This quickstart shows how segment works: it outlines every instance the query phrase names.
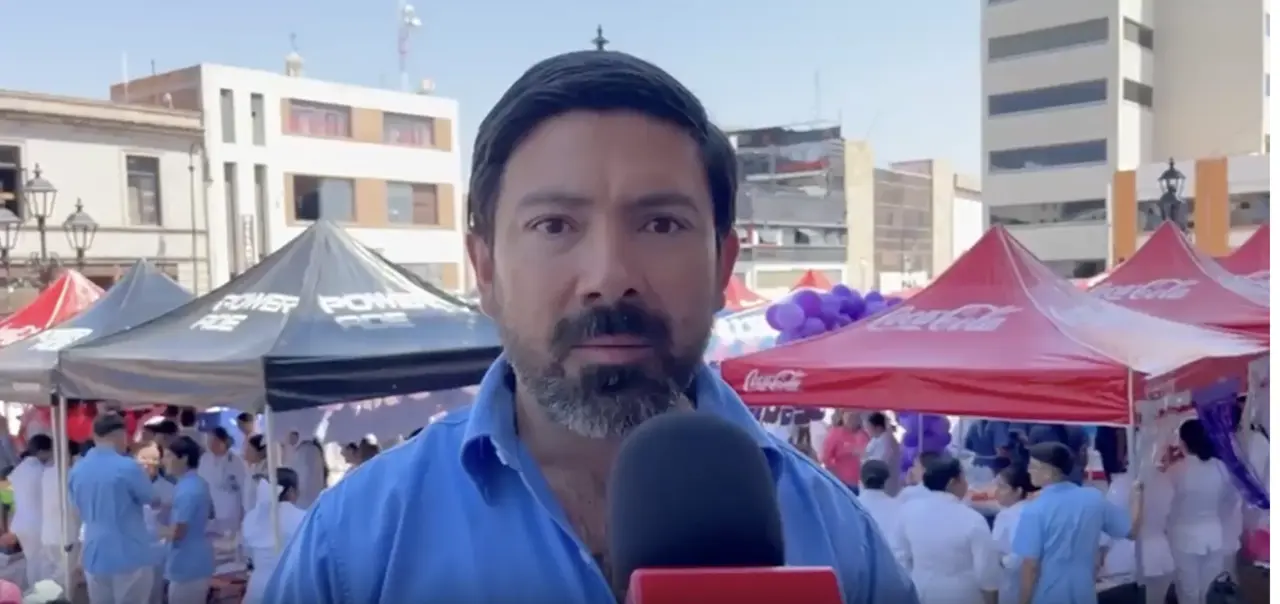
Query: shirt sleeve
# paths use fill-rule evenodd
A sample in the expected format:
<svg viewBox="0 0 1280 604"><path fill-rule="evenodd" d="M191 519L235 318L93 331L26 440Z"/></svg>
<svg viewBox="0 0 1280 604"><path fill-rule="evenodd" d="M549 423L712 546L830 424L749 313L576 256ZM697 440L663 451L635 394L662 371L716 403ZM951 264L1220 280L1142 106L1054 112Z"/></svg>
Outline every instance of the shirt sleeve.
<svg viewBox="0 0 1280 604"><path fill-rule="evenodd" d="M333 553L342 550L334 547L328 536L329 526L322 502L309 512L283 551L269 581L261 601L276 604L344 604L353 600L332 557Z"/></svg>
<svg viewBox="0 0 1280 604"><path fill-rule="evenodd" d="M1109 501L1102 499L1103 513L1104 516L1103 529L1104 534L1117 539L1127 539L1132 532L1132 525L1129 511Z"/></svg>
<svg viewBox="0 0 1280 604"><path fill-rule="evenodd" d="M1024 507L1013 536L1012 553L1019 558L1026 559L1041 559L1044 542L1043 528L1038 513L1038 506L1029 504Z"/></svg>
<svg viewBox="0 0 1280 604"><path fill-rule="evenodd" d="M191 489L183 488L179 488L176 492L173 501L172 508L170 512L170 519L173 524L180 524L189 525L194 523L198 520L197 515L199 511L199 493Z"/></svg>
<svg viewBox="0 0 1280 604"><path fill-rule="evenodd" d="M973 524L970 535L970 547L974 562L974 566L979 584L983 591L995 592L999 589L1002 579L1001 557L991 531L987 525L985 519L975 512L972 519Z"/></svg>
<svg viewBox="0 0 1280 604"><path fill-rule="evenodd" d="M150 505L155 499L154 490L150 481L140 466L130 460L124 470L126 481L130 495L139 505Z"/></svg>

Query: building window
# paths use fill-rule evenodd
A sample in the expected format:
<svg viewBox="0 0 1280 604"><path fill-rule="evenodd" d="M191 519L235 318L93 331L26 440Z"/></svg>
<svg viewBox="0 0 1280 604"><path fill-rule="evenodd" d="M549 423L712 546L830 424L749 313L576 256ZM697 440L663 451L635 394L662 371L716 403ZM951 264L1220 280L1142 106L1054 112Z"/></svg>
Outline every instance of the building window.
<svg viewBox="0 0 1280 604"><path fill-rule="evenodd" d="M356 218L354 192L354 182L348 179L302 175L292 175L294 219L301 221L313 221L323 219L341 222L354 222Z"/></svg>
<svg viewBox="0 0 1280 604"><path fill-rule="evenodd" d="M989 154L988 172L1016 171L1044 168L1074 166L1101 163L1106 163L1108 156L1107 141L1102 139L1087 141L992 151Z"/></svg>
<svg viewBox="0 0 1280 604"><path fill-rule="evenodd" d="M387 183L387 194L388 220L391 224L409 225L440 225L438 190L437 185L416 183Z"/></svg>
<svg viewBox="0 0 1280 604"><path fill-rule="evenodd" d="M268 240L270 209L267 182L267 169L265 165L258 164L254 166L255 207L258 218L257 223L257 249L260 255L269 252Z"/></svg>
<svg viewBox="0 0 1280 604"><path fill-rule="evenodd" d="M1124 38L1128 41L1149 50L1153 50L1154 38L1154 33L1152 29L1141 24L1129 18L1124 18Z"/></svg>
<svg viewBox="0 0 1280 604"><path fill-rule="evenodd" d="M1038 203L1003 206L989 206L990 223L1010 226L1070 223L1093 223L1105 221L1107 217L1107 208L1105 199L1094 199L1064 202Z"/></svg>
<svg viewBox="0 0 1280 604"><path fill-rule="evenodd" d="M220 89L220 113L222 136L222 142L227 143L235 143L235 126L234 103L233 91L226 89Z"/></svg>
<svg viewBox="0 0 1280 604"><path fill-rule="evenodd" d="M1044 262L1054 273L1065 279L1089 279L1097 276L1105 271L1106 263L1105 259L1073 260L1053 260Z"/></svg>
<svg viewBox="0 0 1280 604"><path fill-rule="evenodd" d="M1231 194L1229 198L1229 219L1231 228L1269 224L1269 191L1259 192Z"/></svg>
<svg viewBox="0 0 1280 604"><path fill-rule="evenodd" d="M1157 200L1149 199L1137 202L1137 220L1140 232L1150 232L1156 230L1165 220L1162 214ZM1184 204L1177 210L1186 215L1188 228L1195 229L1195 197L1183 198Z"/></svg>
<svg viewBox="0 0 1280 604"><path fill-rule="evenodd" d="M1054 108L1103 102L1107 100L1107 79L1099 79L1034 89L992 95L988 96L988 113L992 116Z"/></svg>
<svg viewBox="0 0 1280 604"><path fill-rule="evenodd" d="M347 107L292 100L289 103L289 118L286 125L287 133L306 136L338 138L351 138L351 110Z"/></svg>
<svg viewBox="0 0 1280 604"><path fill-rule="evenodd" d="M1135 103L1147 108L1152 108L1153 104L1153 90L1151 86L1128 79L1123 79L1123 98L1127 101Z"/></svg>
<svg viewBox="0 0 1280 604"><path fill-rule="evenodd" d="M0 204L21 219L25 219L26 217L19 192L22 180L21 148L16 146L0 146Z"/></svg>
<svg viewBox="0 0 1280 604"><path fill-rule="evenodd" d="M988 61L1014 57L1035 53L1051 51L1076 46L1105 42L1109 39L1109 19L1103 18L993 38L988 39Z"/></svg>
<svg viewBox="0 0 1280 604"><path fill-rule="evenodd" d="M434 121L431 117L386 113L383 117L384 142L390 144L424 147L434 147Z"/></svg>
<svg viewBox="0 0 1280 604"><path fill-rule="evenodd" d="M159 159L155 157L128 155L126 159L126 170L129 206L128 211L131 224L158 226L162 224L160 180L159 175Z"/></svg>
<svg viewBox="0 0 1280 604"><path fill-rule="evenodd" d="M253 122L253 145L265 146L265 119L264 98L262 94L254 93L250 95L251 105L251 114Z"/></svg>

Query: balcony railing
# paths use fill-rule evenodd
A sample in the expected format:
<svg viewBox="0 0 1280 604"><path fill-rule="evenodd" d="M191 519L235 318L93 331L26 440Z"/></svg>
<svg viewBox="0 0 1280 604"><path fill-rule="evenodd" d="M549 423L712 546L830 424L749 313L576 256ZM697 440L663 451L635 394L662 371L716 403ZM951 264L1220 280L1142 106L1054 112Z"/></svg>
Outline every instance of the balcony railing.
<svg viewBox="0 0 1280 604"><path fill-rule="evenodd" d="M814 245L777 246L767 245L743 245L739 255L739 261L745 262L826 263L842 263L846 261L846 249L842 246Z"/></svg>

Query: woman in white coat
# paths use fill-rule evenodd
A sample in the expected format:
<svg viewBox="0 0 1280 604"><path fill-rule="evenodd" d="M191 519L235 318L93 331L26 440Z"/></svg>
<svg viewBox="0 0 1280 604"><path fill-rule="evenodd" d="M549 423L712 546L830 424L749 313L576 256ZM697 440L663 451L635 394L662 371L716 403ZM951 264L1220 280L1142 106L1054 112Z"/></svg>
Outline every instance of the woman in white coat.
<svg viewBox="0 0 1280 604"><path fill-rule="evenodd" d="M261 479L255 490L257 499L242 523L243 538L254 567L246 589L243 604L261 604L263 594L280 555L280 550L291 538L305 517L305 512L294 504L298 495L298 476L291 468L278 468L277 473L279 539L272 525L270 486L267 480Z"/></svg>
<svg viewBox="0 0 1280 604"><path fill-rule="evenodd" d="M1185 457L1171 466L1168 472L1172 490L1172 497L1168 528L1169 541L1175 564L1175 588L1179 602L1202 602L1212 581L1226 570L1224 565L1234 510L1240 507L1240 497L1223 463L1215 457L1213 446L1202 423L1196 418L1182 424L1178 431Z"/></svg>
<svg viewBox="0 0 1280 604"><path fill-rule="evenodd" d="M922 603L933 604L986 604L995 594L1000 584L1001 576L997 550L986 518L961 501L968 489L960 462L952 458L941 458L929 464L925 469L923 483L930 492L906 503L901 509L889 542L898 561L910 574Z"/></svg>
<svg viewBox="0 0 1280 604"><path fill-rule="evenodd" d="M1039 490L1031 481L1030 475L1025 464L1017 464L1003 469L996 476L996 497L1002 508L995 518L993 529L993 536L1000 559L1002 577L998 593L998 603L1003 604L1020 604L1021 560L1013 554L1013 540L1022 511L1028 497Z"/></svg>
<svg viewBox="0 0 1280 604"><path fill-rule="evenodd" d="M48 557L42 541L43 515L42 479L45 469L50 466L53 454L53 441L47 434L36 434L28 439L26 448L17 466L9 473L8 480L12 490L15 509L10 524L10 530L15 534L23 551L29 588L41 581L50 578L55 569Z"/></svg>
<svg viewBox="0 0 1280 604"><path fill-rule="evenodd" d="M1106 552L1103 568L1103 577L1132 577L1137 583L1137 547L1140 543L1146 604L1163 604L1174 581L1175 564L1169 541L1168 533L1173 494L1173 488L1169 476L1162 472L1151 472L1143 481L1145 495L1143 499L1142 525L1137 532L1138 540L1106 540L1105 546ZM1134 489L1135 475L1127 470L1112 474L1106 500L1123 509L1129 509L1131 495Z"/></svg>
<svg viewBox="0 0 1280 604"><path fill-rule="evenodd" d="M229 434L223 427L216 427L207 438L208 449L201 457L196 472L208 485L212 501L215 521L210 526L217 532L224 535L232 534L239 528L244 516L243 492L248 481L247 468L242 459L230 450L233 443Z"/></svg>
<svg viewBox="0 0 1280 604"><path fill-rule="evenodd" d="M315 439L307 439L299 442L296 446L291 461L293 465L289 466L296 471L299 483L297 505L304 509L308 508L315 500L327 485L327 468L322 447Z"/></svg>

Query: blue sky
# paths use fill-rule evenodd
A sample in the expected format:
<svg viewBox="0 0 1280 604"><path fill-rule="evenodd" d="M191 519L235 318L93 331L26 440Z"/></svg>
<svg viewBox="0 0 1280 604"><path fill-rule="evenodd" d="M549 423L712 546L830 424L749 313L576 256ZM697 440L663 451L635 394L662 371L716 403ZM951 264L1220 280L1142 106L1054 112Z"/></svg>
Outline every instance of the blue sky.
<svg viewBox="0 0 1280 604"><path fill-rule="evenodd" d="M841 118L848 138L871 138L879 163L927 157L947 158L973 175L979 167L979 3L972 0L651 0L644 2L565 0L455 0L415 4L425 24L412 43L411 78L433 78L439 94L459 99L461 129L467 160L477 124L511 81L536 60L563 51L587 47L599 22L615 49L639 55L671 71L700 96L718 122L735 128ZM238 0L158 2L154 0L49 0L45 2L5 2L2 19L8 25L0 52L0 88L104 98L110 85L122 78L122 55L127 55L130 76L169 70L205 61L279 71L294 32L310 77L375 86L396 85L396 0Z"/></svg>

